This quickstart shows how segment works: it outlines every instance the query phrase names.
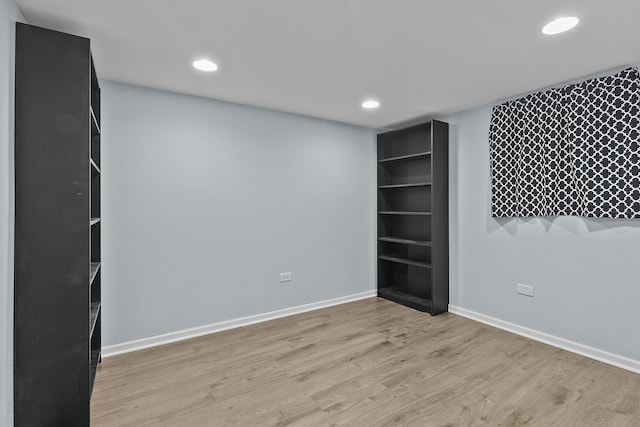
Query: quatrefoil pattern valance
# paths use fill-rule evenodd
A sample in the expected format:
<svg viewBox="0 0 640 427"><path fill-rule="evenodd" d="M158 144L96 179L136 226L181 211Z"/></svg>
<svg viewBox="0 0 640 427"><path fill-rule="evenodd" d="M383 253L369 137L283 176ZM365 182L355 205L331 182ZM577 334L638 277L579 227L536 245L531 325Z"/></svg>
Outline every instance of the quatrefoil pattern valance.
<svg viewBox="0 0 640 427"><path fill-rule="evenodd" d="M534 217L569 215L602 218L640 218L640 75L637 68L630 68L613 75L536 93L495 106L493 110L489 135L492 197L491 208L493 217Z"/></svg>

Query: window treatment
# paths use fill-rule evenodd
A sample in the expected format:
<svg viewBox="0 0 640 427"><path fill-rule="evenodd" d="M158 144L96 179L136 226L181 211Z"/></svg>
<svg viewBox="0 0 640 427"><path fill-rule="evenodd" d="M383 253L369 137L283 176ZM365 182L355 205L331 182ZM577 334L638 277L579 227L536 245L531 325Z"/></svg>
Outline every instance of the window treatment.
<svg viewBox="0 0 640 427"><path fill-rule="evenodd" d="M607 218L640 218L640 74L637 68L629 68L616 74L539 92L495 106L493 110L489 134L492 200L491 209L493 217L523 217L568 215Z"/></svg>

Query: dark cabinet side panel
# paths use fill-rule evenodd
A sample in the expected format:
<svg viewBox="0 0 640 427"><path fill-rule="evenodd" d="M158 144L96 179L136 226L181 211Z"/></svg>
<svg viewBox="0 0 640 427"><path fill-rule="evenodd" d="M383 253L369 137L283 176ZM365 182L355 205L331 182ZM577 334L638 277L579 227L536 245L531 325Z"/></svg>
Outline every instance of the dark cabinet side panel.
<svg viewBox="0 0 640 427"><path fill-rule="evenodd" d="M89 143L90 139L89 94L90 47L88 39L17 23L16 45L15 202L15 262L14 409L16 426L80 426L89 424L88 302L89 298Z"/></svg>
<svg viewBox="0 0 640 427"><path fill-rule="evenodd" d="M448 139L448 124L433 120L432 125L433 138L432 171L433 186L432 191L432 260L433 265L432 276L432 297L433 301L432 314L438 314L448 311L449 297L449 203L448 196L449 191L448 174L448 152L449 148Z"/></svg>

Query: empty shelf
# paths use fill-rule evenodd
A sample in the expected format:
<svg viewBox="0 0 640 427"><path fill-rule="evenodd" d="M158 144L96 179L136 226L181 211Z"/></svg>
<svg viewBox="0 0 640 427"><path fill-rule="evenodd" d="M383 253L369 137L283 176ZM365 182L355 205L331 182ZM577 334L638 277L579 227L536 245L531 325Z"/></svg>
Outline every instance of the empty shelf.
<svg viewBox="0 0 640 427"><path fill-rule="evenodd" d="M420 158L425 157L431 155L431 151L425 151L427 152L423 152L411 154L400 156L391 157L378 160L379 163L390 162L408 160Z"/></svg>
<svg viewBox="0 0 640 427"><path fill-rule="evenodd" d="M89 323L90 336L93 335L98 316L100 311L101 305L98 301L97 303L93 303L91 304L90 313L90 325Z"/></svg>
<svg viewBox="0 0 640 427"><path fill-rule="evenodd" d="M378 290L378 295L381 297L400 304L425 312L430 312L432 305L432 301L429 299L416 296L408 293L396 287L390 287L386 288L382 288Z"/></svg>
<svg viewBox="0 0 640 427"><path fill-rule="evenodd" d="M379 211L378 213L382 215L431 215L431 212L421 211Z"/></svg>
<svg viewBox="0 0 640 427"><path fill-rule="evenodd" d="M418 267L427 268L431 268L431 265L428 264L423 262L414 261L402 258L395 257L391 256L382 255L378 257L380 259L392 262L400 263Z"/></svg>
<svg viewBox="0 0 640 427"><path fill-rule="evenodd" d="M400 184L384 185L378 186L379 189L383 189L404 188L416 187L427 186L432 186L431 182L423 182L419 183Z"/></svg>
<svg viewBox="0 0 640 427"><path fill-rule="evenodd" d="M385 242L397 243L404 244L420 246L431 246L432 244L430 241L416 240L398 238L390 237L380 237L378 240Z"/></svg>
<svg viewBox="0 0 640 427"><path fill-rule="evenodd" d="M100 267L101 264L98 262L92 262L90 265L90 285L92 284Z"/></svg>
<svg viewBox="0 0 640 427"><path fill-rule="evenodd" d="M101 172L100 169L96 163L95 163L93 159L90 159L90 162L94 169L99 173Z"/></svg>
<svg viewBox="0 0 640 427"><path fill-rule="evenodd" d="M92 119L92 136L98 135L101 133L99 124L98 123L94 111L92 107L90 107L90 111Z"/></svg>

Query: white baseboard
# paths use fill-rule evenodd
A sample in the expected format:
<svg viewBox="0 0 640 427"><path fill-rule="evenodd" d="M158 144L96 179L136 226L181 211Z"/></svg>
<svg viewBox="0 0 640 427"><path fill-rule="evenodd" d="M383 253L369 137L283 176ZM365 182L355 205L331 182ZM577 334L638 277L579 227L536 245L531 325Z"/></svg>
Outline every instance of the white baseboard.
<svg viewBox="0 0 640 427"><path fill-rule="evenodd" d="M474 311L451 305L449 305L449 312L525 337L574 353L611 365L640 374L640 361L611 353L575 342L518 325L485 315Z"/></svg>
<svg viewBox="0 0 640 427"><path fill-rule="evenodd" d="M256 315L249 316L183 330L108 346L102 347L102 357L108 357L189 339L231 329L250 325L297 314L373 297L377 295L377 290L371 290L365 292L298 306Z"/></svg>

